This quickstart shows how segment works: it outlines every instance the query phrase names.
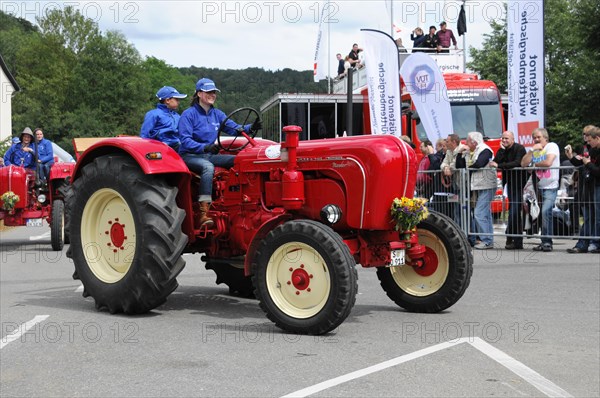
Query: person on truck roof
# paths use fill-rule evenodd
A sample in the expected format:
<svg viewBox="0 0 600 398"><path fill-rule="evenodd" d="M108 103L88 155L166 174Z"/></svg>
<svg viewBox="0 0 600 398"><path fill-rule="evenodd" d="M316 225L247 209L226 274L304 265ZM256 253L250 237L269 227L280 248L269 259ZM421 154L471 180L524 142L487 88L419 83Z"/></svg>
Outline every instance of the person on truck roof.
<svg viewBox="0 0 600 398"><path fill-rule="evenodd" d="M447 53L449 52L448 48L450 47L450 43L454 44L454 49L456 50L458 49L457 45L457 41L452 31L446 28L447 25L445 21L440 23L440 29L437 33L438 41L439 41L438 48L438 52L443 53Z"/></svg>
<svg viewBox="0 0 600 398"><path fill-rule="evenodd" d="M33 133L29 127L26 127L21 134L20 141L12 145L4 155L4 162L5 166L14 165L23 167L29 169L35 169L35 161L34 157L35 153L34 146L34 137Z"/></svg>
<svg viewBox="0 0 600 398"><path fill-rule="evenodd" d="M168 86L164 86L155 94L159 101L155 109L148 111L145 116L140 132L140 137L154 139L162 142L168 145L176 151L178 150L180 143L178 129L180 116L177 112L180 103L180 99L186 98L188 94L181 94L174 87Z"/></svg>
<svg viewBox="0 0 600 398"><path fill-rule="evenodd" d="M200 189L198 201L200 202L200 224L208 226L215 224L207 214L212 200L212 190L214 171L215 166L227 168L232 168L236 156L219 154L220 148L215 144L221 123L227 119L225 113L214 106L219 90L213 81L207 78L201 78L196 84L196 91L191 102L191 107L182 113L179 123L179 131L181 144L179 148L179 153L186 164L191 171L201 176ZM234 136L243 131L247 132L262 129L260 120L255 121L254 124L240 125L229 119L226 123L223 131L230 135Z"/></svg>
<svg viewBox="0 0 600 398"><path fill-rule="evenodd" d="M425 41L426 37L423 31L420 27L416 27L412 32L410 37L413 42L413 48L412 52L419 52L418 48L422 47Z"/></svg>
<svg viewBox="0 0 600 398"><path fill-rule="evenodd" d="M432 52L437 51L439 43L439 39L436 33L436 27L432 25L432 26L429 27L429 32L425 37L425 38L421 44L421 47L427 49L423 51Z"/></svg>

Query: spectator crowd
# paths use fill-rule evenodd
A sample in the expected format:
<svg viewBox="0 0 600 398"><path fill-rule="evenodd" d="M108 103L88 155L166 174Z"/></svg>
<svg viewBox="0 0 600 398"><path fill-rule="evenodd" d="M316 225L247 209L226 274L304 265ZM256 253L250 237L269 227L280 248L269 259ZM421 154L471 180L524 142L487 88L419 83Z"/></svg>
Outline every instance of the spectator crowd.
<svg viewBox="0 0 600 398"><path fill-rule="evenodd" d="M551 141L548 131L543 128L537 128L531 133L533 146L527 149L516 141L512 131L505 131L502 135L500 148L495 155L479 132L470 132L464 145L457 134L451 134L444 140L439 140L434 147L430 141L424 140L419 148L423 156L419 164L415 194L429 200L428 207L445 214L464 227L463 215L458 202L448 200L452 196L465 195L458 183L458 171L466 170L470 209L469 241L472 247L483 250L494 247L492 204L498 190L497 174L501 174L501 191L508 199L508 214L505 232L507 236L505 250L522 250L524 236L539 235L541 243L533 248L534 251L553 252L553 237L566 234L560 226L571 225L571 231L579 234L579 239L574 247L567 249L567 253L600 253L600 138L600 128L590 125L583 128L583 143L577 154L569 144L564 149L564 155L568 159L561 168L560 160L561 154L558 145Z"/></svg>

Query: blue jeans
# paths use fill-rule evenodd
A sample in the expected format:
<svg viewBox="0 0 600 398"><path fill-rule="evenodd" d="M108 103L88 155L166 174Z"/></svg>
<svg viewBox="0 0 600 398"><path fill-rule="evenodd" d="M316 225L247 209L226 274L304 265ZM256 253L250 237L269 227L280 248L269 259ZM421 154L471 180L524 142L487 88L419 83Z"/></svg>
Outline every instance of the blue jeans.
<svg viewBox="0 0 600 398"><path fill-rule="evenodd" d="M233 167L235 156L233 155L223 155L219 154L215 155L211 154L196 154L186 153L181 156L185 163L191 171L201 176L201 178L199 195L200 197L199 201L206 201L210 202L212 199L212 190L214 171L214 166L228 168Z"/></svg>
<svg viewBox="0 0 600 398"><path fill-rule="evenodd" d="M49 179L50 169L52 165L48 163L40 163L39 166L39 178L44 181L46 181Z"/></svg>
<svg viewBox="0 0 600 398"><path fill-rule="evenodd" d="M553 225L552 208L554 207L557 194L557 189L540 189L541 194L542 198L542 207L541 211L542 221L542 235L553 235ZM541 238L542 244L549 244L551 247L553 243L552 238Z"/></svg>
<svg viewBox="0 0 600 398"><path fill-rule="evenodd" d="M476 205L475 205L473 221L474 231L480 238L483 243L487 245L493 245L493 222L491 208L491 204L496 188L475 191L478 193ZM474 242L474 235L470 241Z"/></svg>

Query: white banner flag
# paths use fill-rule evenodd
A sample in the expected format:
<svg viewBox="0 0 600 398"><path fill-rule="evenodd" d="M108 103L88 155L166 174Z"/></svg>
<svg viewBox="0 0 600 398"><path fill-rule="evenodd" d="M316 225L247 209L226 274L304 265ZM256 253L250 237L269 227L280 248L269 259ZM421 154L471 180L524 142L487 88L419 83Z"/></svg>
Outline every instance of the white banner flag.
<svg viewBox="0 0 600 398"><path fill-rule="evenodd" d="M439 138L446 138L449 134L453 133L453 126L452 115L445 81L440 70L432 57L424 53L412 53L404 62L400 72L406 87L412 98L413 103L417 111L428 138L434 144Z"/></svg>
<svg viewBox="0 0 600 398"><path fill-rule="evenodd" d="M401 98L400 91L398 49L393 39L385 33L377 30L361 29L366 65L367 83L370 114L371 134L387 134L401 136Z"/></svg>
<svg viewBox="0 0 600 398"><path fill-rule="evenodd" d="M508 129L514 133L515 141L527 146L533 145L531 134L533 129L545 126L544 115L544 53L543 30L543 0L508 0L508 29L507 42L508 64Z"/></svg>
<svg viewBox="0 0 600 398"><path fill-rule="evenodd" d="M327 53L325 50L325 43L326 39L323 31L324 19L329 17L328 16L330 13L326 13L326 9L329 12L329 1L322 8L319 24L319 29L318 33L313 66L314 70L314 82L318 82L323 79L326 79L328 75L327 66L327 61L326 59Z"/></svg>

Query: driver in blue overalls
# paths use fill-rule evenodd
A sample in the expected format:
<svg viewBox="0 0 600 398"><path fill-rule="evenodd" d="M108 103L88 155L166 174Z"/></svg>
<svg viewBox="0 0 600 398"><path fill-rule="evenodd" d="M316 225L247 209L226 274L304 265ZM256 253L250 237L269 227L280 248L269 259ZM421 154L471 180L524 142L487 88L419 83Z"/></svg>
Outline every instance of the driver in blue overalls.
<svg viewBox="0 0 600 398"><path fill-rule="evenodd" d="M219 90L213 81L207 78L201 78L196 84L196 91L191 102L191 107L183 112L179 121L179 134L180 142L179 153L190 170L201 177L199 197L200 207L200 224L208 226L213 225L213 221L207 214L212 198L212 186L215 166L229 168L233 166L235 156L219 154L220 147L215 143L220 125L227 117L224 112L214 106ZM254 131L261 128L259 119L254 124L240 125L228 118L222 131L235 137L241 131L247 132Z"/></svg>

